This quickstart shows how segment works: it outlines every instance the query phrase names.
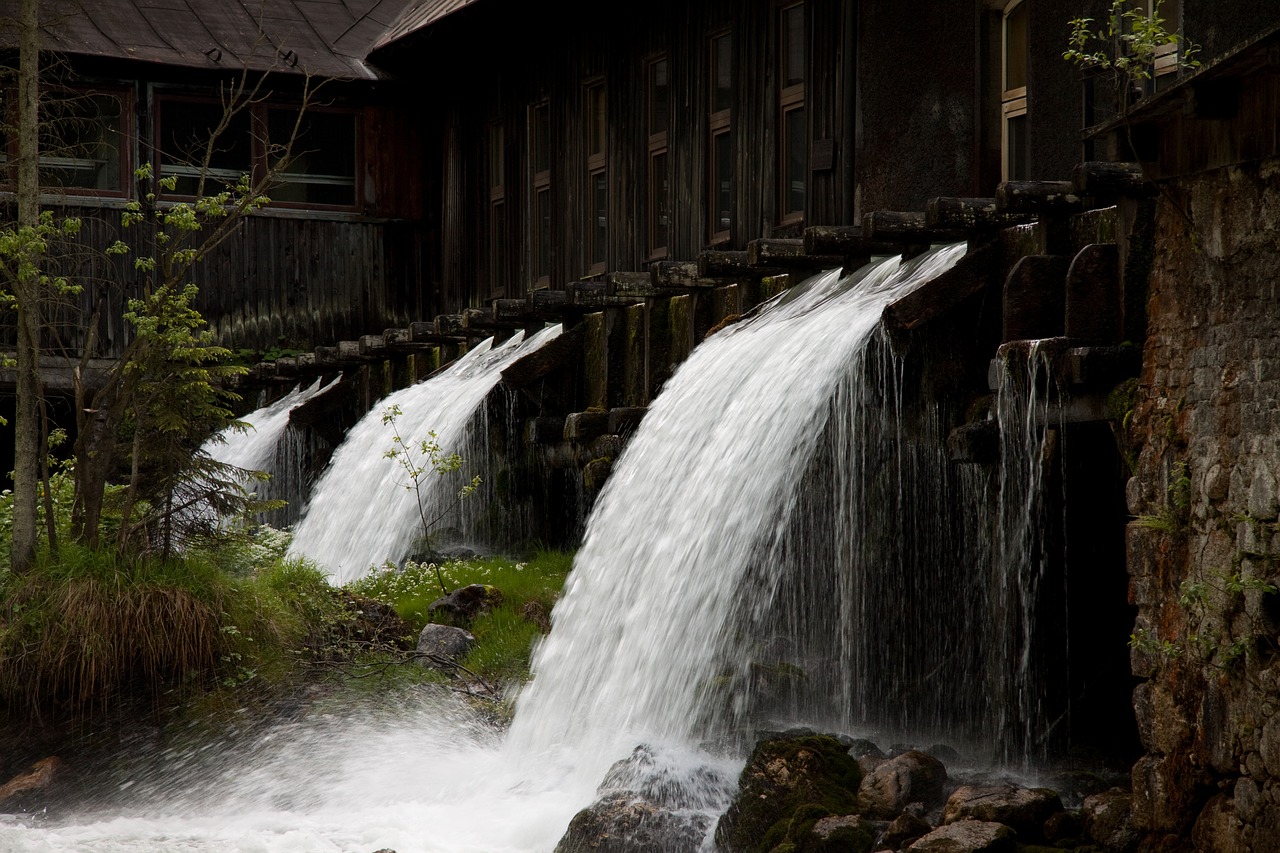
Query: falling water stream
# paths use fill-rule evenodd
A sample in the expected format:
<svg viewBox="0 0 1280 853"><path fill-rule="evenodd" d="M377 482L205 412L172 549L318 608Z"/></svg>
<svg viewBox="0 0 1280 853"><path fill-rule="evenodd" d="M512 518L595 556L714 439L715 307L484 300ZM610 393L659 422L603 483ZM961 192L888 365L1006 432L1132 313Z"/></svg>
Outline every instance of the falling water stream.
<svg viewBox="0 0 1280 853"><path fill-rule="evenodd" d="M898 597L950 597L946 586L910 593L898 577L918 564L950 559L952 527L933 502L913 511L904 482L925 480L934 502L951 500L964 483L948 481L933 456L901 450L908 429L892 414L910 408L902 366L878 326L883 307L944 270L964 253L959 246L937 250L908 263L886 259L845 277L830 271L796 287L759 314L717 333L696 349L654 402L598 499L550 633L535 653L534 676L505 735L495 734L447 694L415 697L391 706L353 707L282 724L237 745L212 744L188 754L155 754L116 782L117 803L68 823L0 821L0 849L25 851L240 851L337 853L552 850L575 811L590 803L611 765L645 744L648 773L709 820L724 807L751 727L808 723L852 730L902 724L947 727L942 700L925 698L921 687L873 689L873 681L895 681L895 658L875 658L861 648L893 620ZM401 504L379 408L353 430L315 494L293 545L345 578L406 553L412 537L414 507ZM466 430L449 417L490 387L471 389L466 379L540 341L475 349L448 374L387 399L414 417L401 423L408 437L434 429L449 446ZM947 648L959 626L928 626L928 637L901 636L903 648L927 647L913 667L957 667L935 682L963 682L966 674ZM909 530L939 541L878 552L876 542ZM979 709L957 700L950 713L970 717ZM933 607L966 610L953 596ZM907 672L900 680L913 686L926 672ZM891 535L870 529L887 518ZM902 704L927 710L903 717ZM794 577L804 567L814 570L812 580ZM875 580L853 577L865 568Z"/></svg>

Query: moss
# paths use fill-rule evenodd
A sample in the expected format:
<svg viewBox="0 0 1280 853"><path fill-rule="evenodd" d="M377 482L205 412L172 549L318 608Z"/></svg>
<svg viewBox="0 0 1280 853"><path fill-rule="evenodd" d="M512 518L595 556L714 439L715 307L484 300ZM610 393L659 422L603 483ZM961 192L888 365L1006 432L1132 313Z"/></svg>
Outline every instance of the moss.
<svg viewBox="0 0 1280 853"><path fill-rule="evenodd" d="M735 853L770 853L789 843L794 850L812 849L811 829L815 822L825 816L856 813L856 792L861 779L859 766L839 741L827 735L768 738L758 743L742 774L738 796L717 827L716 840L720 848Z"/></svg>

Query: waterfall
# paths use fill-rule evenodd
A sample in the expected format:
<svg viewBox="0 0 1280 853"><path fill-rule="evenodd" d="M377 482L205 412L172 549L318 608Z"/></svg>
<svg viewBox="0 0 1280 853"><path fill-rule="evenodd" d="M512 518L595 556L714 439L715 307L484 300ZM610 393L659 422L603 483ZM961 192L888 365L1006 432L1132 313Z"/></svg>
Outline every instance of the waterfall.
<svg viewBox="0 0 1280 853"><path fill-rule="evenodd" d="M488 412L484 405L505 367L559 335L561 328L557 324L526 339L522 332L495 346L492 338L480 343L438 375L387 396L351 429L312 491L306 514L296 526L290 554L311 558L329 570L338 584L350 580L387 561L398 562L410 556L422 532L417 492L401 463L385 455L394 446L392 429L384 420L384 413L394 405L401 413L394 424L407 448L416 448L434 434L443 452L460 454L464 467L446 476L427 471L421 479L423 512L428 519L440 518L436 530L453 530L471 538L484 535L482 513L492 501L492 463L488 442ZM458 488L478 475L483 487L470 499L458 502Z"/></svg>
<svg viewBox="0 0 1280 853"><path fill-rule="evenodd" d="M302 470L302 439L290 425L290 416L294 410L336 386L342 375L324 385L319 377L306 389L299 385L270 404L261 407L240 419L249 428L224 430L203 445L202 450L215 460L249 471L263 471L271 478L265 481L249 480L242 485L265 500L284 500L288 504L284 510L261 520L287 526L305 501L307 484L299 475Z"/></svg>
<svg viewBox="0 0 1280 853"><path fill-rule="evenodd" d="M879 536L859 518L805 515L818 504L843 508L865 496L863 482L887 473L878 452L855 444L860 422L881 422L884 390L864 383L882 308L952 265L964 251L956 245L904 264L894 257L846 277L830 271L785 295L776 305L707 339L683 364L651 407L597 501L563 599L553 613L553 630L536 654L533 681L520 698L507 746L546 765L564 743L571 743L577 771L597 781L607 765L641 743L693 743L751 721L761 680L812 677L819 681L844 667L858 638L848 622L864 617L848 584L856 570L836 565L859 548L862 536ZM802 557L804 534L832 525L841 529L821 531L831 561L803 597L822 637L786 635L779 620L778 595L790 565ZM849 676L837 684L818 684L790 708L816 722L850 722ZM824 441L835 444L823 464L841 469L836 484L845 494L810 501L823 476L813 469L815 454ZM820 644L838 651L834 663L816 659Z"/></svg>
<svg viewBox="0 0 1280 853"><path fill-rule="evenodd" d="M999 506L994 572L991 585L995 598L995 620L990 665L1002 744L1001 761L1029 768L1036 757L1045 757L1045 744L1051 725L1049 679L1065 684L1069 673L1062 671L1048 672L1044 626L1039 624L1042 609L1054 602L1066 603L1065 589L1052 596L1045 593L1053 573L1051 506L1047 493L1056 461L1062 429L1055 429L1052 401L1062 399L1061 389L1056 387L1052 366L1063 339L1012 342L1001 346L997 354L999 377L995 410L1000 429ZM1066 630L1060 632L1061 642L1066 642Z"/></svg>

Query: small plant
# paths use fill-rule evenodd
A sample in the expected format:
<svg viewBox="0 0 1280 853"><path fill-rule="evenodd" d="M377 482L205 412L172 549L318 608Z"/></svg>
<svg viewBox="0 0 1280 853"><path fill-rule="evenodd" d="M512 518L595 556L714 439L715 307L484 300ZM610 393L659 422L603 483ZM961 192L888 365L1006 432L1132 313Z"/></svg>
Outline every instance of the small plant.
<svg viewBox="0 0 1280 853"><path fill-rule="evenodd" d="M1142 527L1178 536L1186 532L1190 519L1191 495L1191 481L1187 464L1179 461L1173 466L1170 475L1166 502L1157 513L1137 516L1135 523Z"/></svg>
<svg viewBox="0 0 1280 853"><path fill-rule="evenodd" d="M385 408L382 417L383 424L390 427L392 434L392 447L384 453L385 458L395 460L408 478L403 487L414 492L423 538L429 538L433 527L459 503L472 495L483 481L478 474L459 489L456 498L433 516L429 517L422 490L431 477L445 477L459 470L464 462L460 454L443 451L435 431L428 432L428 437L416 443L409 442L400 433L396 420L404 413L397 404ZM449 594L443 576L437 564L435 568L436 577L443 594Z"/></svg>
<svg viewBox="0 0 1280 853"><path fill-rule="evenodd" d="M1092 18L1080 17L1071 20L1067 47L1062 58L1084 69L1099 71L1110 75L1118 106L1122 112L1126 109L1130 92L1136 88L1140 91L1153 74L1156 60L1162 49L1171 46L1178 50L1175 61L1179 68L1190 69L1199 67L1200 62L1196 59L1200 46L1187 40L1181 34L1165 29L1158 2L1150 14L1132 0L1113 0L1104 24Z"/></svg>

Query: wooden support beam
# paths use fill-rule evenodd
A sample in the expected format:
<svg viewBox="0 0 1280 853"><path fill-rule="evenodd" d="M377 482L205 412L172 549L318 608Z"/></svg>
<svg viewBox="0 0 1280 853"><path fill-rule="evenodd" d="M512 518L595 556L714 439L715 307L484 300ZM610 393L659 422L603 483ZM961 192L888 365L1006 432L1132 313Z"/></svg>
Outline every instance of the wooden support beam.
<svg viewBox="0 0 1280 853"><path fill-rule="evenodd" d="M339 341L337 344L337 353L339 361L348 362L360 360L361 352L359 341Z"/></svg>
<svg viewBox="0 0 1280 853"><path fill-rule="evenodd" d="M317 364L321 366L330 366L337 365L340 360L337 346L317 346L314 351Z"/></svg>
<svg viewBox="0 0 1280 853"><path fill-rule="evenodd" d="M704 277L699 274L699 263L695 261L661 261L650 265L650 275L655 288L708 288L724 285L723 279Z"/></svg>
<svg viewBox="0 0 1280 853"><path fill-rule="evenodd" d="M765 276L783 274L788 270L783 267L753 266L746 251L707 250L699 254L698 267L699 278L760 278ZM718 282L716 286L723 285L723 282Z"/></svg>
<svg viewBox="0 0 1280 853"><path fill-rule="evenodd" d="M605 276L606 295L638 299L649 298L658 295L658 291L653 282L651 273L647 272L610 272Z"/></svg>
<svg viewBox="0 0 1280 853"><path fill-rule="evenodd" d="M496 322L512 322L524 324L538 319L530 299L496 299L493 303L492 313Z"/></svg>
<svg viewBox="0 0 1280 853"><path fill-rule="evenodd" d="M767 239L763 238L748 242L748 260L753 268L768 267L820 269L844 266L844 255L810 255L806 253L804 239Z"/></svg>
<svg viewBox="0 0 1280 853"><path fill-rule="evenodd" d="M927 201L925 216L927 227L931 230L966 234L987 229L993 230L1035 221L1035 215L1026 213L1012 213L999 210L995 198L938 197Z"/></svg>
<svg viewBox="0 0 1280 853"><path fill-rule="evenodd" d="M569 305L574 308L592 311L596 311L605 308L625 307L637 303L642 297L608 295L607 290L608 286L606 282L583 281L569 283L566 289L569 299Z"/></svg>
<svg viewBox="0 0 1280 853"><path fill-rule="evenodd" d="M1012 213L1062 214L1078 212L1083 208L1081 196L1077 194L1072 183L1068 181L1011 181L1000 184L997 190L997 206L1000 211Z"/></svg>
<svg viewBox="0 0 1280 853"><path fill-rule="evenodd" d="M569 306L568 294L565 290L559 289L554 290L545 288L532 291L531 296L531 303L535 314L560 310Z"/></svg>
<svg viewBox="0 0 1280 853"><path fill-rule="evenodd" d="M380 357L384 355L386 351L386 342L384 337L380 335L364 335L359 338L358 344L359 346L359 355L363 357L374 358Z"/></svg>
<svg viewBox="0 0 1280 853"><path fill-rule="evenodd" d="M458 314L452 314L450 315L437 315L434 320L436 334L441 335L464 336L466 331L462 315Z"/></svg>
<svg viewBox="0 0 1280 853"><path fill-rule="evenodd" d="M1072 184L1075 194L1097 198L1109 199L1119 196L1140 197L1154 195L1157 191L1153 183L1148 180L1140 164L1099 161L1090 161L1077 164L1073 169Z"/></svg>

